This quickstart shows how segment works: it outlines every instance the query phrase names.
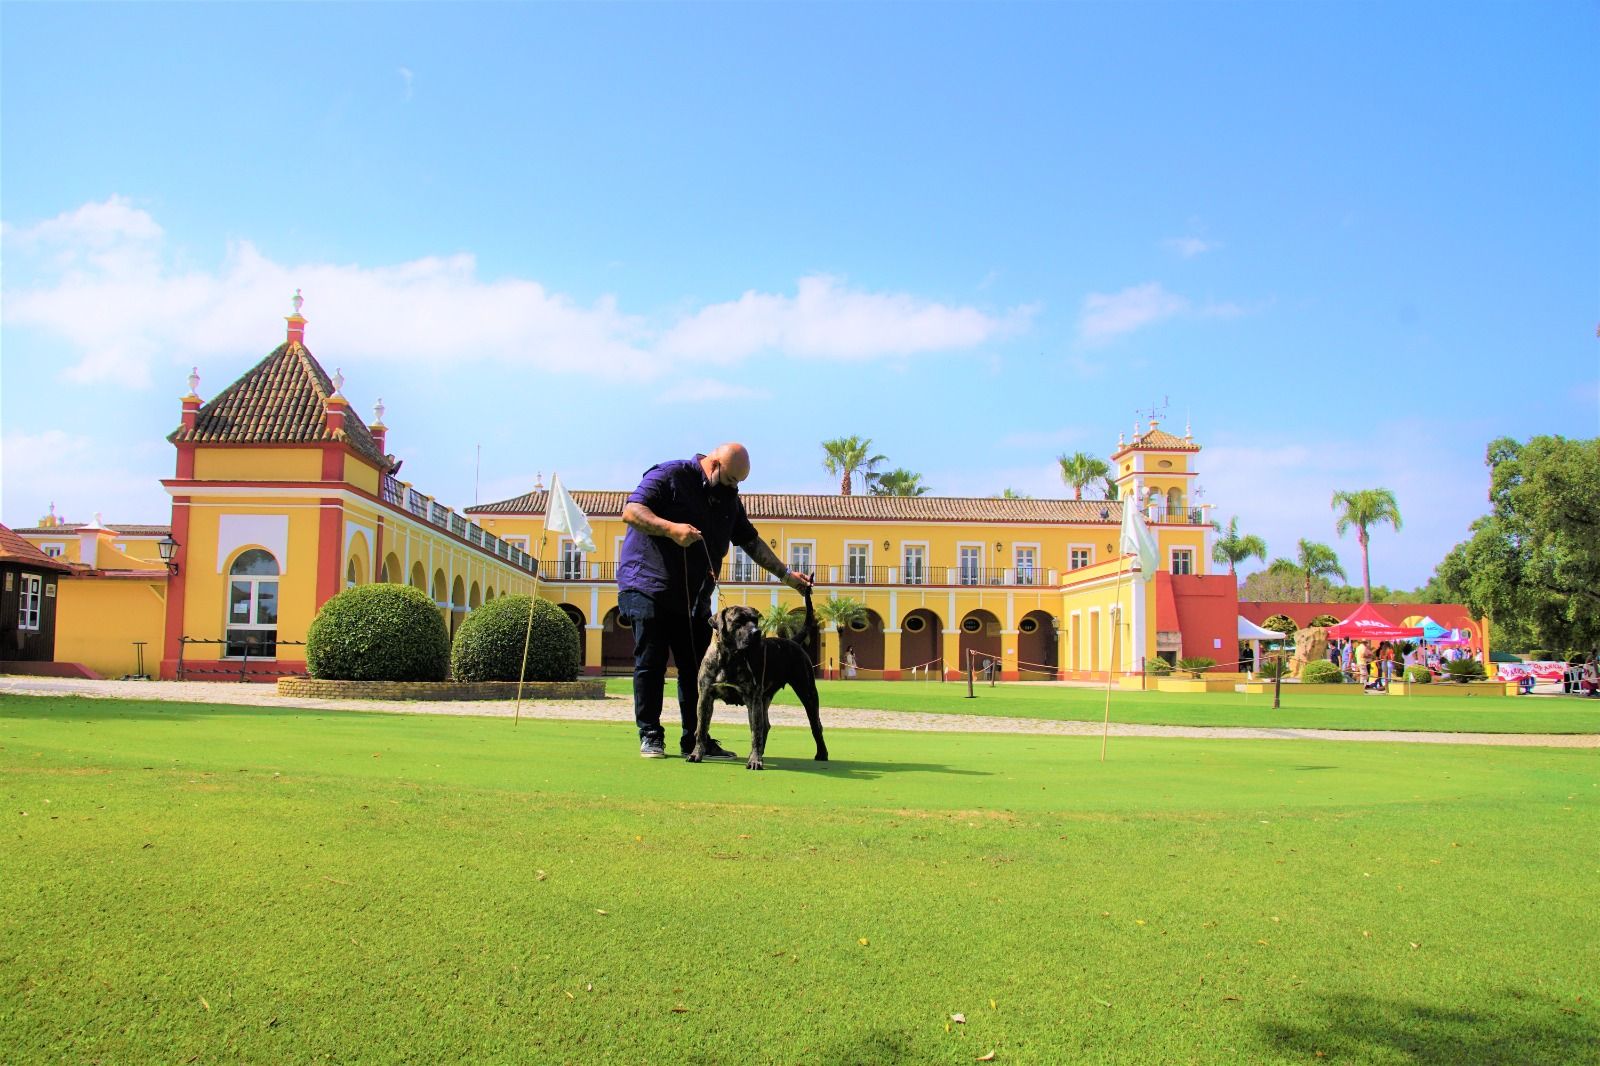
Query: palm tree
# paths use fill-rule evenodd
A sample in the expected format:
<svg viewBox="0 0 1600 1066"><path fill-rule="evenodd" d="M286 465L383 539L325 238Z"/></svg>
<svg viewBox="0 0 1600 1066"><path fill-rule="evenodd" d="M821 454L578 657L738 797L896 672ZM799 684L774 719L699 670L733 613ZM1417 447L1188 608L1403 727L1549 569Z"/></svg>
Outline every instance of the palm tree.
<svg viewBox="0 0 1600 1066"><path fill-rule="evenodd" d="M1033 499L1030 495L1018 492L1008 486L993 498L1008 499Z"/></svg>
<svg viewBox="0 0 1600 1066"><path fill-rule="evenodd" d="M1298 541L1297 554L1297 569L1303 578L1305 594L1304 602L1311 603L1311 586L1314 579L1326 580L1335 576L1342 580L1348 580L1334 549L1322 543L1309 541L1303 538Z"/></svg>
<svg viewBox="0 0 1600 1066"><path fill-rule="evenodd" d="M818 651L826 663L826 626L830 625L837 634L851 623L866 618L866 608L860 601L832 594L829 599L816 606L815 611L818 618L823 624L822 633L824 647Z"/></svg>
<svg viewBox="0 0 1600 1066"><path fill-rule="evenodd" d="M1238 531L1238 517L1234 516L1230 520L1226 534L1218 538L1213 549L1213 558L1217 563L1228 563L1230 576L1236 575L1236 564L1252 556L1265 562L1267 551L1267 547L1263 539L1256 535L1240 535Z"/></svg>
<svg viewBox="0 0 1600 1066"><path fill-rule="evenodd" d="M1387 522L1398 532L1402 527L1402 518L1393 492L1385 488L1337 492L1332 495L1331 507L1339 512L1336 522L1336 535L1343 536L1353 525L1357 530L1363 561L1363 602L1370 602L1369 539L1369 528Z"/></svg>
<svg viewBox="0 0 1600 1066"><path fill-rule="evenodd" d="M764 635L791 638L798 632L803 623L803 616L792 611L780 604L773 603L761 617L759 624Z"/></svg>
<svg viewBox="0 0 1600 1066"><path fill-rule="evenodd" d="M1081 500L1084 486L1097 479L1104 478L1110 473L1110 467L1102 460L1081 451L1070 456L1064 455L1059 456L1060 474L1064 482L1074 488L1074 500Z"/></svg>
<svg viewBox="0 0 1600 1066"><path fill-rule="evenodd" d="M840 495L852 495L852 480L857 473L862 474L864 486L871 481L875 467L887 459L884 455L870 455L872 440L853 435L822 442L825 455L822 463L829 474L840 476Z"/></svg>
<svg viewBox="0 0 1600 1066"><path fill-rule="evenodd" d="M897 468L884 473L872 475L869 491L872 495L881 496L915 497L928 493L931 489L922 483L920 474L901 468Z"/></svg>
<svg viewBox="0 0 1600 1066"><path fill-rule="evenodd" d="M1117 482L1109 476L1103 478L1103 489L1104 499L1108 501L1116 501L1119 497L1119 488Z"/></svg>

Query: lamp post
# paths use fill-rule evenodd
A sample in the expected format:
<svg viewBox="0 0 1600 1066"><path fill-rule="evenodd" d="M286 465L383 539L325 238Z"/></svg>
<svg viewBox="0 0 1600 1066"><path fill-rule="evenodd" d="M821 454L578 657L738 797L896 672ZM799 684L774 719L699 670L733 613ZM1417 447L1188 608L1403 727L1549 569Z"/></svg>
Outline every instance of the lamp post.
<svg viewBox="0 0 1600 1066"><path fill-rule="evenodd" d="M160 557L165 564L170 575L176 576L179 571L179 565L175 560L176 554L181 545L173 539L170 532L157 544Z"/></svg>

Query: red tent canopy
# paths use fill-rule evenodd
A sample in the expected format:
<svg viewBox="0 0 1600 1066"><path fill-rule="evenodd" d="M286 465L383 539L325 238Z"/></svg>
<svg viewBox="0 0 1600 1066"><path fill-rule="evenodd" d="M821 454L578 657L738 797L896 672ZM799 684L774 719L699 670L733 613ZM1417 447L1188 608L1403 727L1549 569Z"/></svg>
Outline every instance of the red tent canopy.
<svg viewBox="0 0 1600 1066"><path fill-rule="evenodd" d="M1362 604L1343 621L1327 629L1327 636L1337 639L1388 640L1420 638L1424 632L1422 627L1409 627L1396 624L1383 617L1369 604Z"/></svg>

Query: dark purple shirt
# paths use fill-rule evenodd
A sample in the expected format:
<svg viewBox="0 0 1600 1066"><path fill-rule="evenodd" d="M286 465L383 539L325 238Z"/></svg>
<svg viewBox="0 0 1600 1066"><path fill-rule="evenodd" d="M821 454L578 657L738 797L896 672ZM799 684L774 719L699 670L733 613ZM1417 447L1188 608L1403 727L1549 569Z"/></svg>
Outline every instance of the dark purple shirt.
<svg viewBox="0 0 1600 1066"><path fill-rule="evenodd" d="M693 459L670 461L651 467L626 502L642 504L663 520L692 525L702 532L703 541L684 549L666 536L650 536L630 526L624 539L617 570L618 592L639 591L659 600L665 595L667 608L709 595L714 573L719 570L730 543L746 545L760 536L749 521L737 489L717 485L707 480L699 463L704 456L698 453Z"/></svg>

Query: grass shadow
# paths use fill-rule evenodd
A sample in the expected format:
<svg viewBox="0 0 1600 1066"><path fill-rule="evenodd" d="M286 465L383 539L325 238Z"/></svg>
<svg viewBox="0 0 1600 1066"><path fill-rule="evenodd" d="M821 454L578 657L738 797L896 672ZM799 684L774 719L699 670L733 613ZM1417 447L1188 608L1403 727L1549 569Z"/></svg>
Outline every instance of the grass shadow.
<svg viewBox="0 0 1600 1066"><path fill-rule="evenodd" d="M955 768L944 764L917 762L895 762L834 759L826 762L819 762L813 759L792 759L765 757L766 768L819 775L840 780L876 780L893 773L929 773L968 777L982 777L993 776L990 772Z"/></svg>
<svg viewBox="0 0 1600 1066"><path fill-rule="evenodd" d="M1277 1020L1263 1024L1263 1035L1277 1052L1304 1060L1405 1062L1433 1066L1453 1066L1460 1063L1489 1064L1571 1063L1590 1060L1600 1042L1600 1029L1589 1016L1595 1009L1589 1002L1564 1007L1548 996L1505 987L1490 1001L1450 1007L1361 995L1327 996L1293 1021Z"/></svg>
<svg viewBox="0 0 1600 1066"><path fill-rule="evenodd" d="M7 695L0 699L0 719L68 721L121 721L145 719L157 721L167 721L230 717L290 717L332 713L328 709L152 700L109 699L74 696Z"/></svg>

